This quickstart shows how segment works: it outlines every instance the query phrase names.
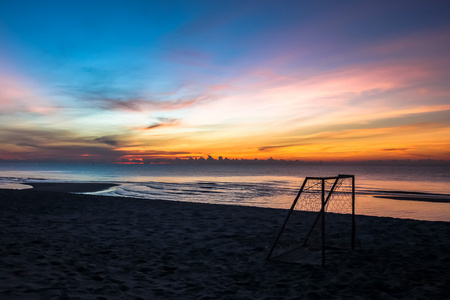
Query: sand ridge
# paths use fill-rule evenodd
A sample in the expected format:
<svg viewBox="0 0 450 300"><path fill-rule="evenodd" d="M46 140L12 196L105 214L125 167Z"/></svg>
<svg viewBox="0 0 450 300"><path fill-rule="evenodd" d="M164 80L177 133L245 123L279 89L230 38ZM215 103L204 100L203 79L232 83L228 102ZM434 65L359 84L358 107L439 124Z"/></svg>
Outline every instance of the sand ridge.
<svg viewBox="0 0 450 300"><path fill-rule="evenodd" d="M80 195L27 190L22 191L0 190L0 299L7 299L340 299L446 299L450 280L449 262L450 223L357 216L357 248L331 260L326 267L310 265L278 263L266 260L268 250L286 215L286 210L247 207Z"/></svg>

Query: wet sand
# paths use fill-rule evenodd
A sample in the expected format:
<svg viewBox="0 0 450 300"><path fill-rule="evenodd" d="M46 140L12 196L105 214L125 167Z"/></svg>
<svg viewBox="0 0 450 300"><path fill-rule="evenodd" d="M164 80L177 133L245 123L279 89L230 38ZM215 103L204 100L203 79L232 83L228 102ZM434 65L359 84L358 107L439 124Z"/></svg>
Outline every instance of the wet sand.
<svg viewBox="0 0 450 300"><path fill-rule="evenodd" d="M357 233L355 250L329 257L325 267L318 265L285 263L266 260L269 249L286 215L287 210L124 198L93 196L33 190L0 190L0 299L447 299L450 282L450 223L361 216L356 217Z"/></svg>
<svg viewBox="0 0 450 300"><path fill-rule="evenodd" d="M111 187L117 186L117 184L101 183L57 183L47 182L37 183L34 182L26 184L32 186L34 190L43 191L59 192L82 193L94 192L101 191L107 189Z"/></svg>

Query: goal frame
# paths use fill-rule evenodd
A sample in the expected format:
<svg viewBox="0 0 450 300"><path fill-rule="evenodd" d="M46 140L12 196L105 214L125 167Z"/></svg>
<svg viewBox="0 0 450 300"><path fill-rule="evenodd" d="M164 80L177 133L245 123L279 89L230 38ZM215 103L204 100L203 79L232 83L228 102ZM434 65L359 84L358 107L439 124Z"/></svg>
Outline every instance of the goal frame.
<svg viewBox="0 0 450 300"><path fill-rule="evenodd" d="M351 249L354 249L355 245L355 226L356 228L355 219L355 175L349 175L339 174L338 176L328 177L307 177L305 178L301 187L288 212L287 216L280 230L277 235L268 255L266 259L274 259L286 253L283 253L273 256L273 253L278 244L281 237L292 214L303 192L308 181L312 180L321 181L321 205L314 222L304 240L301 247L304 247L317 223L321 220L321 249L322 265L325 266L325 253L326 245L325 238L326 232L325 227L326 226L325 217L327 212L326 207L334 193L339 180L347 179L351 179ZM325 185L327 180L335 180L325 199Z"/></svg>

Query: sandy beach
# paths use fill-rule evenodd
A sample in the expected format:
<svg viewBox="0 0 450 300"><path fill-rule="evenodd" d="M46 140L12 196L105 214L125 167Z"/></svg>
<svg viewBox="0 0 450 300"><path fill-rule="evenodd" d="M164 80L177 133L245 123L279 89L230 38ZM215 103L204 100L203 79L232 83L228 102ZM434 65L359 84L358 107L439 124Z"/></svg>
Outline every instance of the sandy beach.
<svg viewBox="0 0 450 300"><path fill-rule="evenodd" d="M0 299L448 299L450 282L450 223L361 216L356 217L356 249L329 258L326 266L275 262L266 259L270 247L286 215L286 210L225 205L217 205L68 194L62 188L55 192L40 190L0 190Z"/></svg>

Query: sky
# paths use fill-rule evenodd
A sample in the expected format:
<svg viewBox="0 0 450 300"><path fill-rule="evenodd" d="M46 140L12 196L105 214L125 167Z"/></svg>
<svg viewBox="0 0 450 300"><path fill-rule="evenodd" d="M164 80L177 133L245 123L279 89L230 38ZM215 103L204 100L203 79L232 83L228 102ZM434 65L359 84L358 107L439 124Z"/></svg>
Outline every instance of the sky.
<svg viewBox="0 0 450 300"><path fill-rule="evenodd" d="M301 1L231 1L199 1L41 1L1 0L0 8L0 160L49 161L124 162L211 156L235 159L275 159L317 161L412 160L450 160L450 1Z"/></svg>

